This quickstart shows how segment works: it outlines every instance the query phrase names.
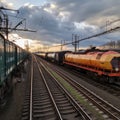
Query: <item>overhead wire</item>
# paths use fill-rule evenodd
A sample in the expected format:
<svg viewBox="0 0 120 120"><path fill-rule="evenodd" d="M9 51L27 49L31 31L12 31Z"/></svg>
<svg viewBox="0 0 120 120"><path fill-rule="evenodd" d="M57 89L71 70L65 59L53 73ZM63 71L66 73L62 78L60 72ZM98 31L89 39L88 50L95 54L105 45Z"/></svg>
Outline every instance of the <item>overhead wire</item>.
<svg viewBox="0 0 120 120"><path fill-rule="evenodd" d="M120 26L117 26L117 27L110 29L106 31L104 31L100 33L95 34L84 38L78 40L75 42L79 42L89 39L100 36L110 33L111 33L120 29ZM69 45L73 43L74 42L70 42L66 43L62 44L63 45L62 46L67 45ZM56 45L54 46L48 47L50 48L55 47L59 47L60 46L62 45Z"/></svg>

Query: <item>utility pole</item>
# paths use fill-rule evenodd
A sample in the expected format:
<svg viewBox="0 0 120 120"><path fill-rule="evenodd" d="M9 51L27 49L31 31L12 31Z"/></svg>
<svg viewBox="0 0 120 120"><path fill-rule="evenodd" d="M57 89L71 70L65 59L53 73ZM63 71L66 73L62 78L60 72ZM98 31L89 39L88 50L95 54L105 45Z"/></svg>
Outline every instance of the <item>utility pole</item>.
<svg viewBox="0 0 120 120"><path fill-rule="evenodd" d="M5 15L6 25L6 37L8 41L8 15Z"/></svg>
<svg viewBox="0 0 120 120"><path fill-rule="evenodd" d="M62 39L61 41L61 52L62 50Z"/></svg>
<svg viewBox="0 0 120 120"><path fill-rule="evenodd" d="M65 40L61 40L61 52L63 49L63 45L65 44Z"/></svg>
<svg viewBox="0 0 120 120"><path fill-rule="evenodd" d="M0 17L1 19L1 23L3 20L3 24L5 24L5 28L7 28L2 30L4 31L6 35L6 39L8 39L8 32L9 34L8 27L8 15L7 14L3 14L5 13L1 11L4 10L14 11L18 12L18 10L8 9L9 8L0 7L0 12L2 13L3 17L4 18ZM1 26L2 27L2 22L1 24L0 28ZM1 28L1 29L2 29L2 28Z"/></svg>
<svg viewBox="0 0 120 120"><path fill-rule="evenodd" d="M72 34L72 44L74 47L74 51L77 52L77 45L79 47L78 45L79 41L78 43L78 38L77 34L73 35L75 34Z"/></svg>
<svg viewBox="0 0 120 120"><path fill-rule="evenodd" d="M79 49L79 41L78 42L78 51ZM79 35L78 37L77 35L77 40L79 40Z"/></svg>
<svg viewBox="0 0 120 120"><path fill-rule="evenodd" d="M77 33L75 36L75 44L74 42L75 49L75 53L77 50Z"/></svg>
<svg viewBox="0 0 120 120"><path fill-rule="evenodd" d="M8 38L8 33L12 31L14 30L15 30L19 31L17 30L22 31L35 32L37 32L32 30L26 29L26 25L25 24L25 29L17 29L18 26L22 24L23 21L27 22L26 21L26 19L24 19L17 24L14 28L10 28L9 25L8 15L1 10L5 10L14 11L18 13L20 12L17 10L10 9L2 7L0 7L0 28L1 32L5 33L6 37L7 40ZM11 31L10 31L10 30L11 30Z"/></svg>
<svg viewBox="0 0 120 120"><path fill-rule="evenodd" d="M27 39L25 46L25 48L28 52L29 50L29 44Z"/></svg>

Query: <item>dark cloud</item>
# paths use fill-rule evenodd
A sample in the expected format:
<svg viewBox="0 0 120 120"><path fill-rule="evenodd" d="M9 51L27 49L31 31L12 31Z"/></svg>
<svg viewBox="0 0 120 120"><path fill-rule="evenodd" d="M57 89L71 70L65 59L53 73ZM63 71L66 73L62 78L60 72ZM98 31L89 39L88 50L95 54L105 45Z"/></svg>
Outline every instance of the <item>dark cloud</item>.
<svg viewBox="0 0 120 120"><path fill-rule="evenodd" d="M29 36L32 39L40 40L42 41L46 41L44 40L48 41L48 43L54 42L59 43L61 42L61 39L70 39L69 36L71 36L71 35L75 28L76 29L74 24L69 22L70 21L62 21L59 19L54 15L46 11L41 7L37 7L33 6L33 7L28 6L24 6L19 9L19 12L18 17L22 18L26 18L27 20L27 25L29 28L37 31L37 33L28 33L26 32L22 33L24 32L18 33L25 37Z"/></svg>
<svg viewBox="0 0 120 120"><path fill-rule="evenodd" d="M120 17L119 10L120 12L120 1L110 0L109 1L105 0L99 0L101 1L95 0L75 0L77 1L69 0L52 0L50 1L54 3L55 5L56 3L57 9L60 12L69 12L70 14L69 18L71 21L82 22L86 22L90 24L96 25L100 24L99 25L103 24L104 21L105 23L107 19L111 18L111 15L113 19L115 19L119 17Z"/></svg>
<svg viewBox="0 0 120 120"><path fill-rule="evenodd" d="M92 35L98 32L100 32L100 29L96 26L103 26L105 25L107 20L115 20L119 18L120 16L119 12L120 10L120 1L118 0L108 0L110 1L104 0L99 0L101 1L95 0L49 0L50 2L42 6L33 6L29 4L20 8L19 9L19 13L17 17L26 19L26 24L27 28L34 30L38 30L37 31L36 33L24 32L19 32L19 36L20 35L25 38L29 38L35 40L39 40L44 44L52 44L61 43L61 40L66 40L71 41L72 37L72 33L77 34L82 38ZM81 42L82 47L83 46L87 46L92 44L96 45L100 45L105 42L111 40L104 37L99 37L97 38L91 39L86 42ZM118 35L113 34L109 36L112 39L117 39ZM86 25L82 25L83 22ZM25 25L23 24L22 28ZM17 21L16 23L13 24L17 24ZM10 19L13 20L13 18ZM112 37L115 36L117 37Z"/></svg>

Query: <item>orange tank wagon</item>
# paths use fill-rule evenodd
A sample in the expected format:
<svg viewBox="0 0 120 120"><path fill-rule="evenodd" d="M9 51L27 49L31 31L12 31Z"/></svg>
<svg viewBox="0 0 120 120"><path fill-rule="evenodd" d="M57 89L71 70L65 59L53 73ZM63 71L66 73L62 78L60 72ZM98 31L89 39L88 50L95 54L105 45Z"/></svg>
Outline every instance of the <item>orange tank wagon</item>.
<svg viewBox="0 0 120 120"><path fill-rule="evenodd" d="M66 53L64 57L64 64L65 64L79 68L89 71L96 73L98 74L96 75L102 75L107 76L112 78L112 77L116 78L115 77L119 78L120 76L120 53L114 51L110 51L104 52L94 51L96 52L88 52L84 54L72 53Z"/></svg>

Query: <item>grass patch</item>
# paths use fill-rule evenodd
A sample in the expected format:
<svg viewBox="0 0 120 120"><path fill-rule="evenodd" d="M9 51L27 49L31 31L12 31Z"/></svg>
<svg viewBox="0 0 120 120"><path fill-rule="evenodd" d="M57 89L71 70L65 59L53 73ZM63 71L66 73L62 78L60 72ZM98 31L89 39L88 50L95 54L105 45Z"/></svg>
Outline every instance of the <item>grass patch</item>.
<svg viewBox="0 0 120 120"><path fill-rule="evenodd" d="M82 95L78 93L76 89L74 88L66 81L55 72L53 71L49 68L48 68L50 72L56 79L57 80L61 83L68 92L78 101L79 101L80 104L89 111L99 120L105 120L105 118L103 118L102 114L98 113L99 112L95 109L96 108L91 105L89 104L91 103L84 98L83 97Z"/></svg>

